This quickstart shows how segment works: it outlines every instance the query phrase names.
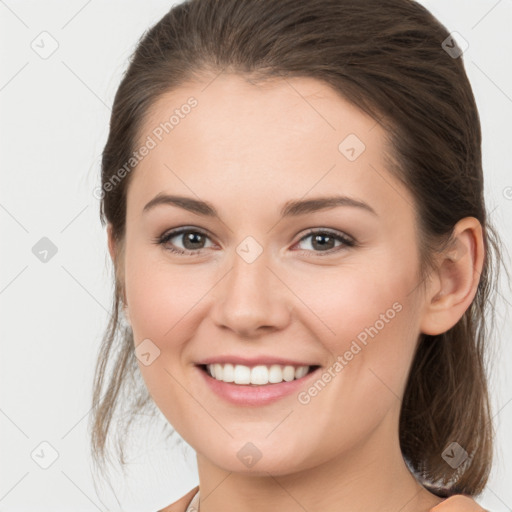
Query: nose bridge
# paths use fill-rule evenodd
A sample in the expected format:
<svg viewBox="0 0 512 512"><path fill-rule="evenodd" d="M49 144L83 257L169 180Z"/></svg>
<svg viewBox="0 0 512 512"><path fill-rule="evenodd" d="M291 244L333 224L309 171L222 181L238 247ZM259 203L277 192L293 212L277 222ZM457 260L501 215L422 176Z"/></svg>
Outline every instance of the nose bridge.
<svg viewBox="0 0 512 512"><path fill-rule="evenodd" d="M269 250L263 248L253 237L248 237L235 248L233 255L231 269L217 294L214 310L214 320L220 326L227 327L245 336L253 335L260 327L271 328L283 328L289 320L290 309L286 303L288 299L283 286L270 269L272 265L272 258Z"/></svg>
<svg viewBox="0 0 512 512"><path fill-rule="evenodd" d="M257 247L252 241L244 241L236 247L232 262L231 281L230 286L235 294L249 295L247 292L254 296L263 296L263 291L269 286L269 274L271 274L268 266L272 264L270 260L269 251L264 249L259 243Z"/></svg>

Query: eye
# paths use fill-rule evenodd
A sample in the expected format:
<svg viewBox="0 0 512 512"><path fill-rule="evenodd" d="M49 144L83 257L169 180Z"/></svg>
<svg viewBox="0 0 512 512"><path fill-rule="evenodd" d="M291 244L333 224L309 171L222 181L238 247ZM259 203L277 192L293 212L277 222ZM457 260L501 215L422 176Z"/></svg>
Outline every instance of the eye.
<svg viewBox="0 0 512 512"><path fill-rule="evenodd" d="M165 249L175 254L196 256L202 254L202 249L208 248L205 244L209 237L206 232L198 228L186 227L182 227L165 233L156 239L154 243L164 246ZM299 240L295 246L308 239L312 239L309 244L310 248L301 249L301 252L308 254L315 253L320 256L333 254L347 248L356 246L355 240L340 232L326 229L311 229L308 233ZM176 246L176 242L172 242L173 238L177 241L181 241L183 248Z"/></svg>
<svg viewBox="0 0 512 512"><path fill-rule="evenodd" d="M354 247L356 244L355 240L340 232L322 229L313 229L300 239L298 243L311 238L309 245L312 249L306 249L301 252L310 253L311 250L321 256L326 255L331 255L349 247ZM335 246L338 240L339 245Z"/></svg>
<svg viewBox="0 0 512 512"><path fill-rule="evenodd" d="M202 254L201 249L205 248L204 243L209 238L207 234L198 228L184 227L163 234L154 241L156 243L165 247L165 249L171 252L184 255L198 255ZM175 238L183 243L184 248L176 247L175 243L171 243L171 240Z"/></svg>

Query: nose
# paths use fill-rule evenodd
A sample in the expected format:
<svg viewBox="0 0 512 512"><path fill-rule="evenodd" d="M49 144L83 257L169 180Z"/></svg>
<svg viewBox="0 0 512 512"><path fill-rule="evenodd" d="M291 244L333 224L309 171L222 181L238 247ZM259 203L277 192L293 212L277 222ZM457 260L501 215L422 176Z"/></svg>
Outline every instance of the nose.
<svg viewBox="0 0 512 512"><path fill-rule="evenodd" d="M284 328L290 323L292 306L289 291L278 276L276 271L269 266L270 262L264 251L255 261L248 263L235 252L232 267L216 288L216 294L211 311L213 320L218 327L231 330L240 337L253 338Z"/></svg>

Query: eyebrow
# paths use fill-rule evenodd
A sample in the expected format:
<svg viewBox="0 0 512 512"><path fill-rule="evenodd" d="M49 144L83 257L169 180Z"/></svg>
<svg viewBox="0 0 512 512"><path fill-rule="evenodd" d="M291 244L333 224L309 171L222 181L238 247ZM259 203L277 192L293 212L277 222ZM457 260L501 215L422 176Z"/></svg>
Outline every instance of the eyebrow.
<svg viewBox="0 0 512 512"><path fill-rule="evenodd" d="M282 217L297 216L342 206L354 207L362 209L376 216L378 215L373 208L365 202L346 196L341 196L337 196L321 197L304 200L294 200L286 202L283 206L280 213ZM172 195L159 193L143 207L143 213L147 212L159 205L169 205L178 207L199 215L220 219L218 212L210 203L184 196Z"/></svg>

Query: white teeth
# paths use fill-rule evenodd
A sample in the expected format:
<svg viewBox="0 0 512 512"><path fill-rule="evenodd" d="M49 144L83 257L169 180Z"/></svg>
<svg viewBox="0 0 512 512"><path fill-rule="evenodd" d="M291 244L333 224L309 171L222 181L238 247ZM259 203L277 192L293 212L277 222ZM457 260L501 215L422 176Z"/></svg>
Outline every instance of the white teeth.
<svg viewBox="0 0 512 512"><path fill-rule="evenodd" d="M263 385L269 383L269 372L266 366L260 366L256 366L250 370L250 384ZM235 379L235 383L241 383L237 382Z"/></svg>
<svg viewBox="0 0 512 512"><path fill-rule="evenodd" d="M268 367L264 365L260 365L252 367L242 365L222 364L207 365L207 370L210 375L217 380L225 382L233 382L236 384L246 385L250 384L257 385L265 385L271 383L279 383L283 381L289 382L303 377L309 372L310 366L302 366L296 367L288 365L284 366L280 365L272 365Z"/></svg>

